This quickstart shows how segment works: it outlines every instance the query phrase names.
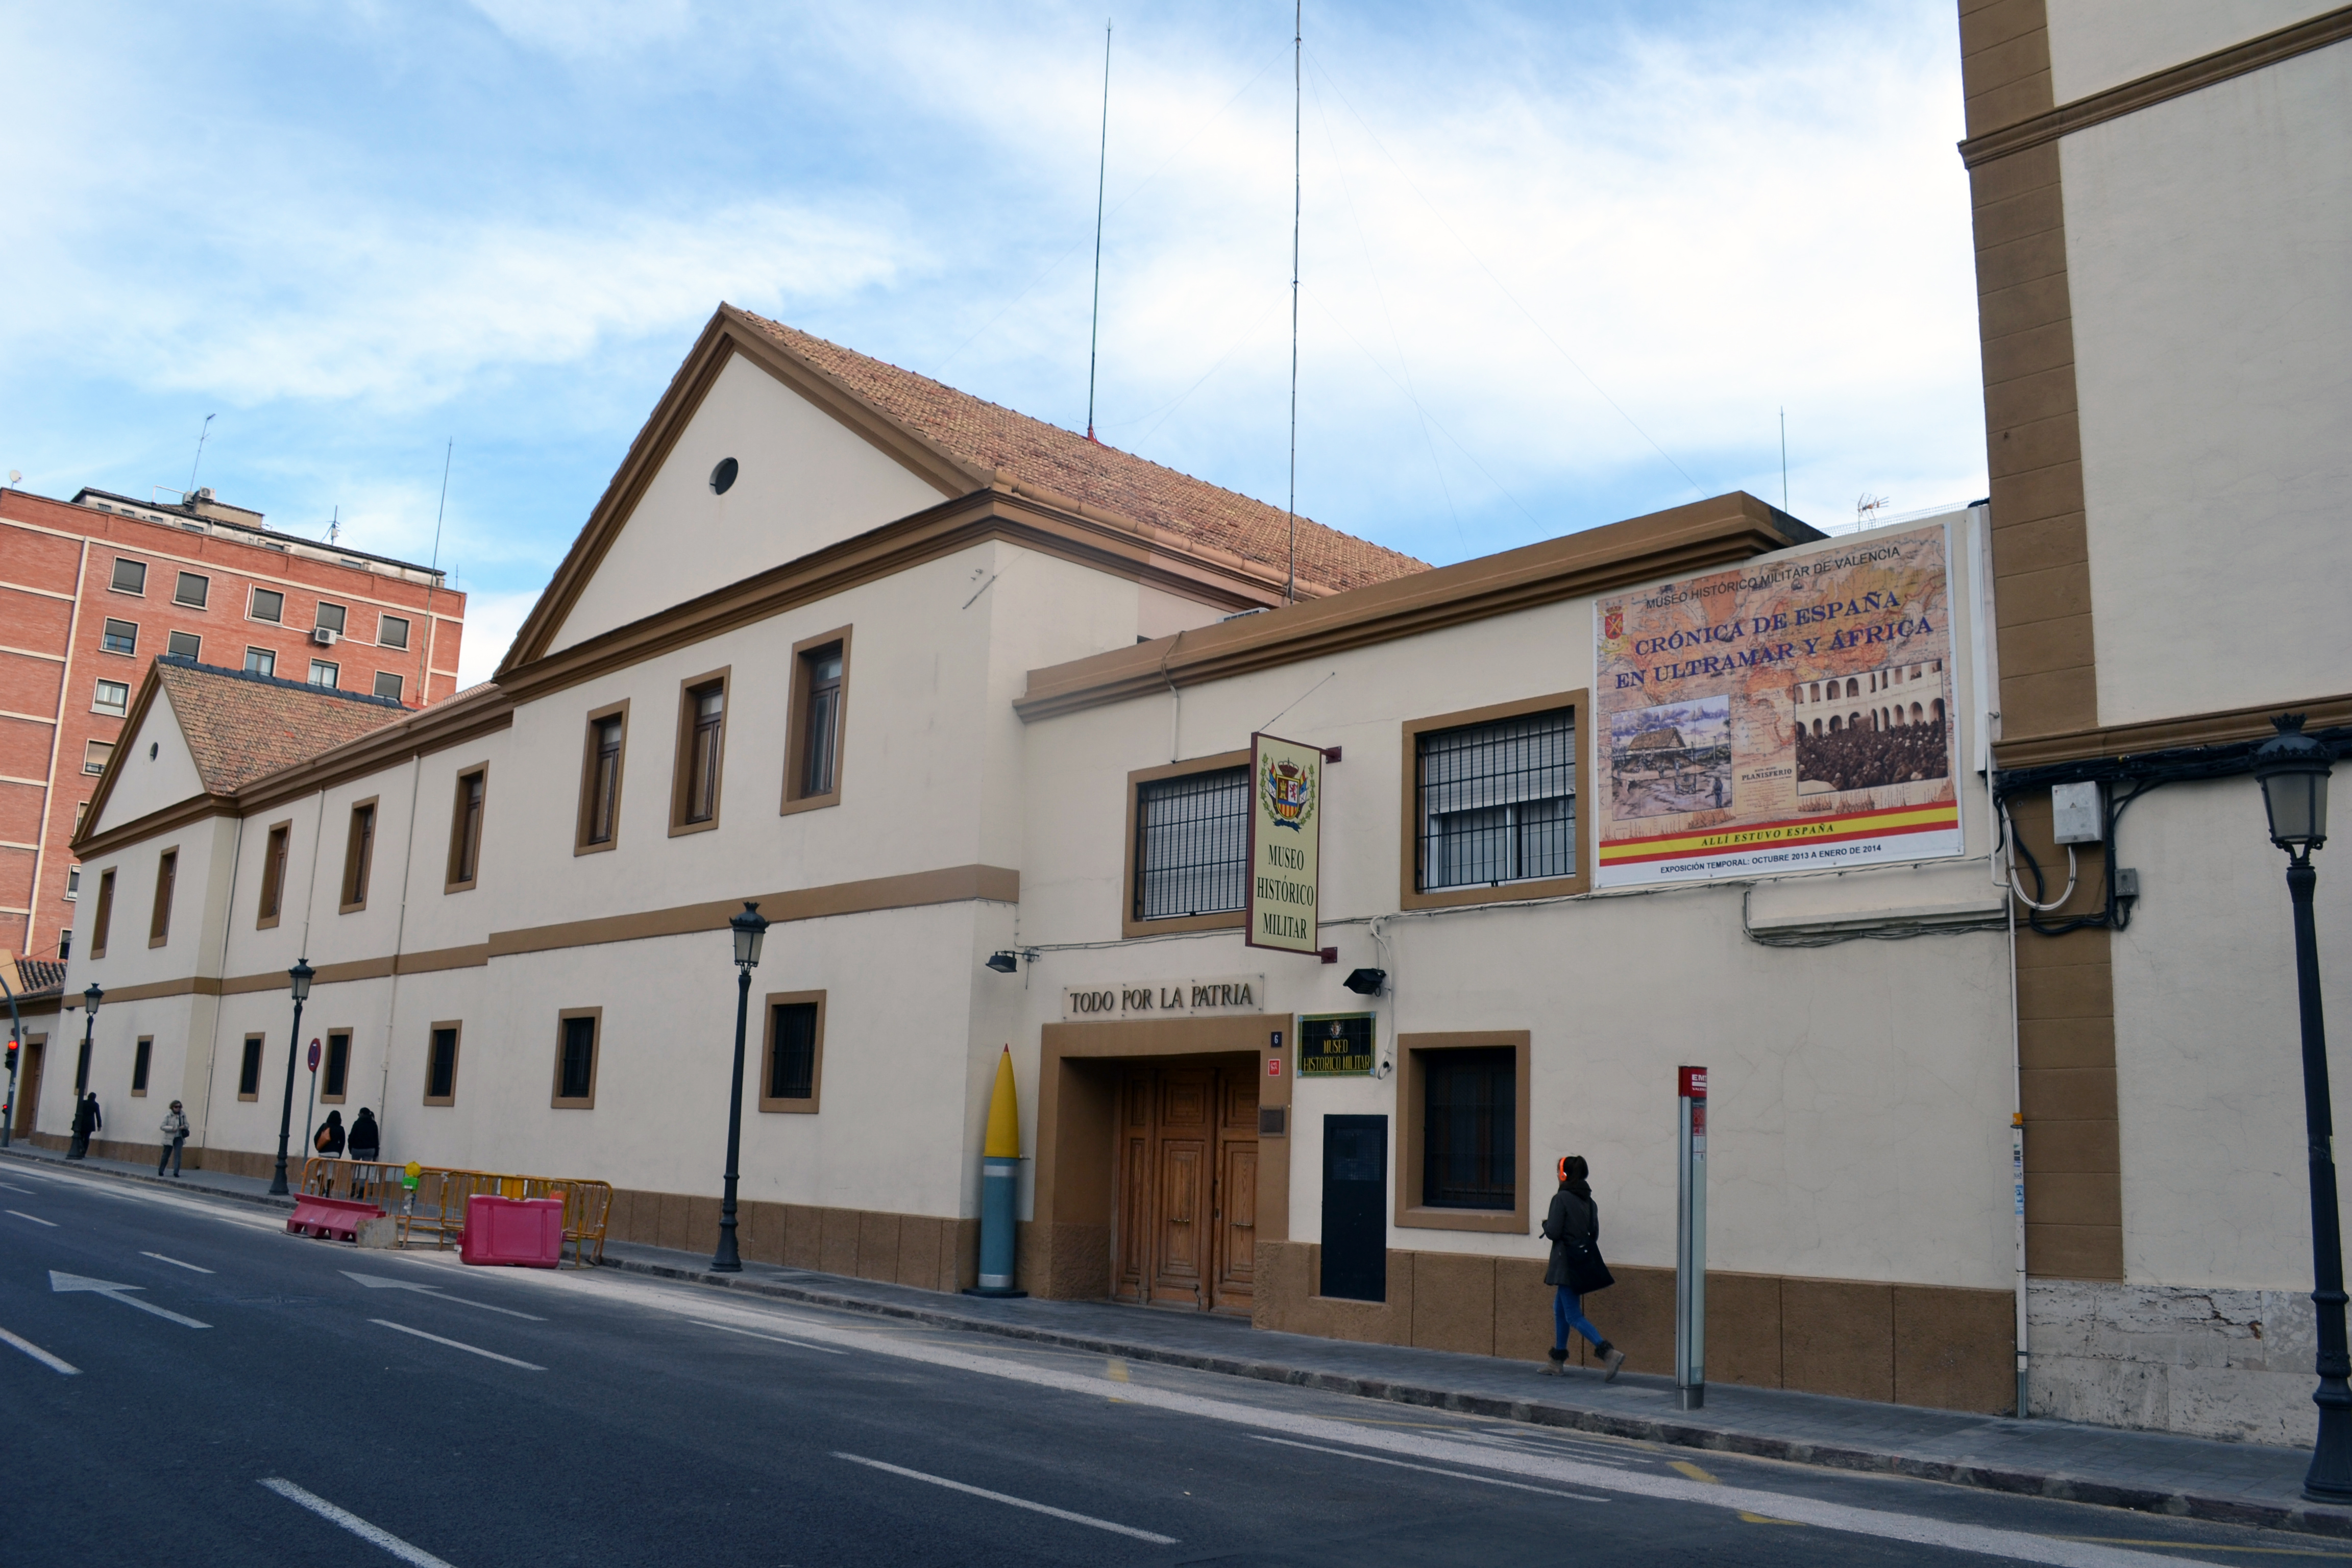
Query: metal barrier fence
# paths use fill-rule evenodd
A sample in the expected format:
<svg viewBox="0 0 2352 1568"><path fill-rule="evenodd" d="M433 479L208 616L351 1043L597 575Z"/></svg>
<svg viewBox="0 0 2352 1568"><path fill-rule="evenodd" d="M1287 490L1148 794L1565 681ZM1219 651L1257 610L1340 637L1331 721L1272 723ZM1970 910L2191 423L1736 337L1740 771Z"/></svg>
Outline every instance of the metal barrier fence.
<svg viewBox="0 0 2352 1568"><path fill-rule="evenodd" d="M314 1157L305 1162L299 1189L304 1194L375 1203L396 1221L400 1246L407 1247L413 1235L430 1235L436 1249L462 1240L467 1199L478 1193L514 1199L561 1199L563 1203L563 1236L576 1267L600 1264L614 1194L609 1183L592 1179L540 1177L425 1167L413 1192L403 1185L404 1165Z"/></svg>

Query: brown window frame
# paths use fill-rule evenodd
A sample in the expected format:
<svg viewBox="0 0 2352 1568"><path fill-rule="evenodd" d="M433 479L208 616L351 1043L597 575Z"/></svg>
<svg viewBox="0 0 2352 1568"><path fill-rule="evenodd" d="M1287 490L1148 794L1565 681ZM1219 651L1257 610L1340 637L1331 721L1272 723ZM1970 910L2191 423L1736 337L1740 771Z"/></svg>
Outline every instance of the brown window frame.
<svg viewBox="0 0 2352 1568"><path fill-rule="evenodd" d="M366 797L351 804L343 869L341 875L339 914L362 911L367 906L372 873L373 855L381 831L380 797ZM363 838L362 832L362 812L366 813L366 831Z"/></svg>
<svg viewBox="0 0 2352 1568"><path fill-rule="evenodd" d="M290 858L290 836L292 821L289 817L270 825L266 831L257 916L256 930L275 929L282 917L285 874Z"/></svg>
<svg viewBox="0 0 2352 1568"><path fill-rule="evenodd" d="M599 1006L565 1009L559 1012L551 1099L551 1107L556 1109L594 1110L597 1079L601 1070L604 1039L602 1024L603 1007ZM565 1043L570 1020L585 1017L594 1022L590 1064L588 1091L585 1097L566 1097L562 1094Z"/></svg>
<svg viewBox="0 0 2352 1568"><path fill-rule="evenodd" d="M792 649L789 720L781 816L839 805L845 763L847 700L851 683L853 626L845 626L794 643ZM821 794L803 793L813 683L814 658L837 643L843 667L837 685L833 721L833 768L830 790Z"/></svg>
<svg viewBox="0 0 2352 1568"><path fill-rule="evenodd" d="M824 1050L827 1006L825 990L770 993L763 997L761 1052L759 1060L759 1109L761 1112L815 1114L821 1108ZM767 1092L772 1082L775 1048L775 1010L779 1005L814 1005L815 1014L812 1057L811 1094L804 1100L772 1097Z"/></svg>
<svg viewBox="0 0 2352 1568"><path fill-rule="evenodd" d="M422 1104L427 1107L453 1107L462 1054L462 1020L438 1020L428 1024ZM433 1095L434 1053L438 1034L445 1029L452 1032L453 1039L449 1066L448 1094L438 1096Z"/></svg>
<svg viewBox="0 0 2352 1568"><path fill-rule="evenodd" d="M150 949L163 947L168 943L172 921L173 904L175 893L178 848L176 845L165 848L159 854L148 943Z"/></svg>
<svg viewBox="0 0 2352 1568"><path fill-rule="evenodd" d="M1400 909L1421 910L1572 896L1591 892L1593 858L1593 814L1584 793L1592 776L1589 688L1576 689L1405 721L1402 727ZM1575 731L1577 824L1575 831L1576 873L1571 876L1426 890L1420 886L1421 810L1419 736L1425 732L1457 729L1561 710L1570 710Z"/></svg>
<svg viewBox="0 0 2352 1568"><path fill-rule="evenodd" d="M488 765L486 761L458 771L453 784L453 806L448 853L445 872L445 895L472 889L478 885L484 818L487 812L487 779ZM468 781L479 781L480 799L474 803L473 821L467 825Z"/></svg>
<svg viewBox="0 0 2352 1568"><path fill-rule="evenodd" d="M719 826L722 796L728 710L731 704L731 665L679 682L677 731L673 773L668 834L671 837L713 830ZM703 750L697 742L703 730L696 711L701 699L716 690L721 700L715 742L710 750L709 813L700 819L688 819L698 779L696 770Z"/></svg>
<svg viewBox="0 0 2352 1568"><path fill-rule="evenodd" d="M630 700L625 700L588 711L583 721L583 751L573 851L575 856L610 851L618 846L625 795ZM598 750L597 739L599 724L609 719L618 719L620 725L619 745L615 755L611 805L611 833L604 840L591 842L590 834L594 809Z"/></svg>
<svg viewBox="0 0 2352 1568"><path fill-rule="evenodd" d="M1531 1034L1524 1030L1401 1034L1395 1038L1398 1063L1395 1111L1397 1148L1394 1173L1393 1224L1400 1227L1520 1235L1528 1234L1536 1163L1529 1144ZM1428 1057L1447 1051L1507 1047L1515 1050L1515 1207L1508 1211L1433 1206L1421 1203L1426 1107L1426 1068Z"/></svg>
<svg viewBox="0 0 2352 1568"><path fill-rule="evenodd" d="M266 1033L247 1033L243 1038L236 1100L250 1102L258 1100L262 1075L266 1068ZM247 1091L242 1087L249 1076L255 1086L253 1091Z"/></svg>
<svg viewBox="0 0 2352 1568"><path fill-rule="evenodd" d="M341 1104L348 1103L352 1046L356 1035L355 1027L349 1026L331 1026L324 1031L319 1100L321 1104ZM344 1085L341 1090L331 1090L328 1086L334 1063L335 1042L340 1037L344 1043Z"/></svg>
<svg viewBox="0 0 2352 1568"><path fill-rule="evenodd" d="M152 1068L153 1036L147 1035L137 1037L134 1043L134 1056L129 1094L134 1098L143 1098L148 1096L148 1081Z"/></svg>
<svg viewBox="0 0 2352 1568"><path fill-rule="evenodd" d="M1166 932L1245 928L1247 921L1246 904L1231 911L1142 919L1137 918L1141 842L1140 795L1145 784L1193 774L1221 772L1251 765L1252 752L1242 749L1129 772L1126 784L1125 833L1122 842L1123 874L1120 908L1123 936L1130 938Z"/></svg>
<svg viewBox="0 0 2352 1568"><path fill-rule="evenodd" d="M105 958L108 951L117 869L110 867L102 870L100 877L98 898L92 925L92 937L89 957L94 961Z"/></svg>

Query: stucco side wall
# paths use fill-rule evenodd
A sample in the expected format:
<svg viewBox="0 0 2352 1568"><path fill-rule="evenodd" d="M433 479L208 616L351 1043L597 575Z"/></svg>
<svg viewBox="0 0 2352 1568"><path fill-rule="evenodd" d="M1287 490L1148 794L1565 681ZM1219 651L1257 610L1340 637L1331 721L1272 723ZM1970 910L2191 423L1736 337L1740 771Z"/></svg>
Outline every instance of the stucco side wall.
<svg viewBox="0 0 2352 1568"><path fill-rule="evenodd" d="M2054 102L2063 104L2254 37L2332 8L2330 0L2046 0L2052 86Z"/></svg>
<svg viewBox="0 0 2352 1568"><path fill-rule="evenodd" d="M100 821L90 826L94 831L130 822L204 793L203 781L173 711L168 693L159 690L136 732L121 736L119 745L121 757ZM147 755L151 745L157 751L153 759Z"/></svg>

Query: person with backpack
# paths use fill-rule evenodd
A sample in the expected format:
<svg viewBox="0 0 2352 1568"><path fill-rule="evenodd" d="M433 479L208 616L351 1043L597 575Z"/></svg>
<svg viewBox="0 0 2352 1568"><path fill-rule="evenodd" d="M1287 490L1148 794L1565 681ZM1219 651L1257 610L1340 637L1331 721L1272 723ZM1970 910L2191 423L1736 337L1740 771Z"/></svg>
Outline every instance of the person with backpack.
<svg viewBox="0 0 2352 1568"><path fill-rule="evenodd" d="M176 1179L181 1173L180 1163L184 1146L190 1131L190 1123L184 1114L182 1102L176 1100L172 1102L167 1114L161 1123L163 1148L157 1173L158 1177L164 1176L168 1165L172 1176Z"/></svg>
<svg viewBox="0 0 2352 1568"><path fill-rule="evenodd" d="M381 1152L378 1125L369 1108L362 1107L349 1129L348 1144L350 1157L354 1161L373 1163Z"/></svg>
<svg viewBox="0 0 2352 1568"><path fill-rule="evenodd" d="M331 1110L326 1121L318 1131L314 1142L314 1152L331 1159L340 1158L345 1150L346 1137L339 1110Z"/></svg>
<svg viewBox="0 0 2352 1568"><path fill-rule="evenodd" d="M1541 1234L1552 1242L1545 1282L1555 1287L1555 1345L1549 1349L1547 1375L1563 1374L1570 1330L1583 1333L1605 1364L1603 1382L1613 1381L1626 1359L1581 1312L1580 1298L1614 1283L1598 1248L1598 1211L1589 1185L1589 1163L1581 1155L1568 1155L1558 1162L1559 1186L1551 1199Z"/></svg>

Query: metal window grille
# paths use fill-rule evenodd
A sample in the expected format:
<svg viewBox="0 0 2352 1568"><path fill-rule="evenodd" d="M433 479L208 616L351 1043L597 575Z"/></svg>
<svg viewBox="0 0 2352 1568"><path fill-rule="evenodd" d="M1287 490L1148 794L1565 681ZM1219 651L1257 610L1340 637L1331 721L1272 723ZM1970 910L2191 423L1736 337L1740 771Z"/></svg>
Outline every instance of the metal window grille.
<svg viewBox="0 0 2352 1568"><path fill-rule="evenodd" d="M1244 908L1247 856L1249 770L1246 765L1147 783L1139 787L1135 919L1147 920L1231 911Z"/></svg>
<svg viewBox="0 0 2352 1568"><path fill-rule="evenodd" d="M1424 1062L1423 1202L1426 1206L1508 1210L1515 1206L1516 1059L1510 1047L1433 1052Z"/></svg>
<svg viewBox="0 0 2352 1568"><path fill-rule="evenodd" d="M1420 887L1426 889L1496 884L1575 875L1575 732L1573 710L1564 710L1445 731L1423 732L1417 739Z"/></svg>
<svg viewBox="0 0 2352 1568"><path fill-rule="evenodd" d="M814 1097L816 1009L814 1003L776 1004L772 1010L772 1043L767 1098L774 1100L808 1100Z"/></svg>

